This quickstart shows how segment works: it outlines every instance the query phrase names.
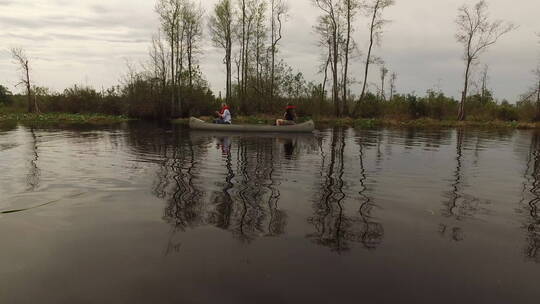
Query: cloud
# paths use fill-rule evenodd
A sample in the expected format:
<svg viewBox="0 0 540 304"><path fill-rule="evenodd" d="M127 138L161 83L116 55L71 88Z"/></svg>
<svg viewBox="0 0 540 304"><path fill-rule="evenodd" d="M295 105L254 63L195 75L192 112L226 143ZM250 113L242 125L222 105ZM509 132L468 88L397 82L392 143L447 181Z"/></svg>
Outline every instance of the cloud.
<svg viewBox="0 0 540 304"><path fill-rule="evenodd" d="M0 0L0 40L3 46L22 45L34 60L34 70L39 84L61 89L77 82L87 81L98 88L115 84L124 70L124 58L129 58L133 61L146 60L151 36L159 25L154 9L155 0L134 1L130 0L82 0L78 1L58 0ZM440 82L447 94L458 96L462 81L463 65L461 61L462 49L454 39L456 10L465 0L438 0L435 8L424 0L398 1L384 16L393 21L385 27L382 44L374 49L375 54L383 58L388 68L398 74L398 87L400 92L414 91L421 93ZM540 47L533 33L540 31L540 19L529 12L540 11L540 1L524 1L518 6L506 0L490 0L492 17L516 21L521 26L519 30L502 38L500 42L482 56L481 61L490 65L491 77L490 83L500 97L513 100L529 85L530 71L537 63ZM313 27L320 12L309 0L288 0L290 10L289 17L284 25L279 54L294 70L303 72L308 80L320 81L322 76L317 71L324 51L318 48ZM225 80L222 51L205 41L201 50L200 64L203 71L216 92L223 89ZM367 30L368 18L359 13L356 20L354 37L362 53L366 52L368 34ZM6 53L0 51L0 83L11 84L18 73ZM351 77L362 80L363 64L360 57L351 62ZM217 0L202 0L208 15ZM373 66L370 78L378 83L378 66ZM352 86L353 91L360 89L357 84Z"/></svg>
<svg viewBox="0 0 540 304"><path fill-rule="evenodd" d="M89 6L92 11L96 13L103 14L105 14L112 11L104 6L100 5L91 5Z"/></svg>

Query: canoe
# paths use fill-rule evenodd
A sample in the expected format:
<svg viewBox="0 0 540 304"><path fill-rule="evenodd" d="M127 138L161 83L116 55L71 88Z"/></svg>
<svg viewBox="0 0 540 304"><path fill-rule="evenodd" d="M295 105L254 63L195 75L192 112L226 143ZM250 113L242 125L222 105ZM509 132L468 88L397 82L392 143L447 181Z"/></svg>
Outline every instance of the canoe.
<svg viewBox="0 0 540 304"><path fill-rule="evenodd" d="M196 130L222 131L243 132L287 132L296 133L313 132L315 128L315 124L312 120L302 123L294 125L284 126L257 125L239 124L219 124L207 123L199 119L192 117L189 123L190 128Z"/></svg>

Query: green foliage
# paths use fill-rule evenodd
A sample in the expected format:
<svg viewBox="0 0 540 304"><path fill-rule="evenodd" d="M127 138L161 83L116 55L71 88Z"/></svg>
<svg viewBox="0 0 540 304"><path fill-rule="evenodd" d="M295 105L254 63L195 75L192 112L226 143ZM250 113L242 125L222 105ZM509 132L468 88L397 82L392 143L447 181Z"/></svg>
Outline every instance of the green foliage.
<svg viewBox="0 0 540 304"><path fill-rule="evenodd" d="M2 105L6 106L11 105L13 101L12 97L12 93L5 87L1 85L0 86L0 105Z"/></svg>
<svg viewBox="0 0 540 304"><path fill-rule="evenodd" d="M87 124L96 125L104 125L128 121L127 116L115 116L99 114L78 114L56 113L37 114L33 113L11 113L1 114L0 112L0 123L21 123L35 125L89 125Z"/></svg>

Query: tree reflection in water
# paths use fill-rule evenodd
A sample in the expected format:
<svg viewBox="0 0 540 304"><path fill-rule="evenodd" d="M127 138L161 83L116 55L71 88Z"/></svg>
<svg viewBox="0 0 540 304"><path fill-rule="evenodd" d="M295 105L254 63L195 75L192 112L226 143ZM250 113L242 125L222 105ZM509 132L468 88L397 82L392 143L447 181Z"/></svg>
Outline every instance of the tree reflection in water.
<svg viewBox="0 0 540 304"><path fill-rule="evenodd" d="M259 237L269 237L284 234L286 225L286 215L279 207L280 192L278 188L279 184L276 178L276 167L279 163L279 159L276 155L275 138L239 138L233 142L229 136L220 137L206 136L198 137L199 142L194 143L186 133L175 136L176 140L163 149L164 159L160 164L154 189L154 195L167 201L164 218L175 227L175 232L204 225L211 225L230 232L241 242L250 242ZM206 148L210 147L214 141L222 156L225 181L216 183L221 190L213 192L210 197L206 197L201 182L201 167L208 152Z"/></svg>
<svg viewBox="0 0 540 304"><path fill-rule="evenodd" d="M456 242L464 240L464 232L461 223L464 219L474 217L476 213L480 210L482 204L490 203L464 192L467 187L463 171L464 167L465 132L463 129L456 129L456 156L455 158L456 164L451 183L451 190L445 194L449 198L444 204L442 215L448 219L454 219L449 223L441 223L439 226L439 232L443 237L447 237ZM479 148L474 149L478 159ZM476 146L480 145L480 140L477 140Z"/></svg>
<svg viewBox="0 0 540 304"><path fill-rule="evenodd" d="M359 150L360 172L360 190L359 192L361 205L359 209L359 213L363 223L364 228L361 237L362 244L368 249L376 249L381 242L384 235L384 230L382 225L374 220L372 216L372 210L375 206L372 199L368 194L367 179L367 172L364 165L365 151L365 146L362 140L362 136L358 140ZM380 165L379 155L377 158L378 165Z"/></svg>
<svg viewBox="0 0 540 304"><path fill-rule="evenodd" d="M221 229L227 230L231 227L231 223L233 206L233 199L231 195L231 191L234 187L233 180L236 177L233 169L230 138L226 137L217 137L218 143L217 148L222 150L225 162L225 167L227 171L224 184L220 186L224 189L220 192L215 194L213 201L215 208L214 210L210 212L209 223Z"/></svg>
<svg viewBox="0 0 540 304"><path fill-rule="evenodd" d="M252 139L240 138L238 141L238 148L236 152L237 158L238 191L234 193L235 197L233 200L233 225L230 229L239 240L246 242L251 242L256 238L262 236L273 236L283 234L285 229L286 221L286 217L285 213L278 209L278 204L280 195L274 176L274 167L276 163L274 156L274 139L270 138L264 138Z"/></svg>
<svg viewBox="0 0 540 304"><path fill-rule="evenodd" d="M27 189L28 191L32 191L36 190L39 186L40 181L41 171L38 166L39 157L38 148L38 141L35 132L34 128L30 128L30 134L32 138L31 147L32 148L31 157L29 165L29 169L28 173L26 177Z"/></svg>
<svg viewBox="0 0 540 304"><path fill-rule="evenodd" d="M382 226L374 221L371 216L373 205L371 198L367 195L366 176L363 161L363 148L360 143L360 165L362 174L360 196L361 205L358 214L348 215L345 209L345 201L346 197L344 176L345 170L345 158L346 138L345 129L335 128L332 134L329 155L325 154L321 144L321 160L322 166L321 171L322 181L321 190L314 204L314 215L307 221L315 227L315 232L306 236L318 244L330 248L334 251L340 253L351 249L351 242L359 242L369 249L375 249L381 241L384 233ZM329 157L327 166L325 166L327 156Z"/></svg>
<svg viewBox="0 0 540 304"><path fill-rule="evenodd" d="M463 151L464 131L461 129L457 129L456 146L456 165L451 186L451 191L447 193L449 200L444 205L443 216L450 218L454 218L459 221L464 216L467 209L467 201L463 192L464 187L462 174L463 164ZM454 223L450 225L441 223L439 229L439 233L443 236L449 236L454 241L462 241L464 238L462 228L458 226L453 226L459 223Z"/></svg>
<svg viewBox="0 0 540 304"><path fill-rule="evenodd" d="M527 158L527 164L525 172L525 182L523 190L523 198L522 203L526 202L526 207L528 215L528 219L523 228L527 231L526 237L527 245L524 251L527 258L535 262L540 263L540 218L538 214L538 206L540 202L540 133L535 132L532 136L531 142ZM531 196L530 200L527 198L527 194Z"/></svg>
<svg viewBox="0 0 540 304"><path fill-rule="evenodd" d="M194 148L189 139L187 144L174 145L172 149L172 158L165 163L172 177L172 193L168 201L168 205L165 210L165 218L177 229L184 230L189 227L192 228L204 224L204 208L202 201L204 194L196 185L196 181L198 174L196 155Z"/></svg>

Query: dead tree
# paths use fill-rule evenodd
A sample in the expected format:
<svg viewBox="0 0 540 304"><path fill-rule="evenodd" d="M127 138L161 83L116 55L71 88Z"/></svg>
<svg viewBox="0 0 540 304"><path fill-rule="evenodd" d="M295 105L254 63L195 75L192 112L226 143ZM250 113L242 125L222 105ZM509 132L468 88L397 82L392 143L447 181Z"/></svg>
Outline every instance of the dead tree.
<svg viewBox="0 0 540 304"><path fill-rule="evenodd" d="M186 56L188 67L188 85L190 90L192 90L194 86L193 80L195 73L194 66L197 61L196 55L198 54L203 34L203 20L204 12L203 8L190 1L186 1L182 11L182 26L184 29L184 35L186 50Z"/></svg>
<svg viewBox="0 0 540 304"><path fill-rule="evenodd" d="M380 97L382 101L384 101L386 100L385 91L385 80L387 75L389 71L385 66L383 63L380 68L381 84L381 88Z"/></svg>
<svg viewBox="0 0 540 304"><path fill-rule="evenodd" d="M158 0L155 7L155 11L159 16L162 30L165 34L170 49L169 54L170 68L169 66L171 89L171 111L174 113L177 103L177 86L178 76L181 72L179 69L179 56L183 53L179 49L181 42L181 26L180 21L183 4L183 0Z"/></svg>
<svg viewBox="0 0 540 304"><path fill-rule="evenodd" d="M394 72L393 72L390 77L390 101L392 101L393 100L396 89L397 74Z"/></svg>
<svg viewBox="0 0 540 304"><path fill-rule="evenodd" d="M489 76L488 71L489 73L489 67L486 63L486 65L484 65L481 72L480 81L480 99L482 103L486 102L490 94L488 87Z"/></svg>
<svg viewBox="0 0 540 304"><path fill-rule="evenodd" d="M540 67L538 67L535 72L536 77L537 79L536 96L536 102L539 109L540 109Z"/></svg>
<svg viewBox="0 0 540 304"><path fill-rule="evenodd" d="M353 23L357 12L359 7L359 2L356 0L343 0L342 7L345 16L346 22L346 34L343 51L344 60L343 69L343 79L342 92L343 96L342 99L345 111L347 108L348 103L347 100L348 88L349 80L348 76L350 55L355 48L356 47L353 38L352 40L352 35L354 31Z"/></svg>
<svg viewBox="0 0 540 304"><path fill-rule="evenodd" d="M382 14L384 10L394 4L394 0L370 0L365 6L366 12L371 18L369 29L370 35L368 51L366 57L365 63L364 78L362 90L360 97L359 102L362 102L365 96L368 80L369 67L371 63L373 63L372 53L372 49L375 43L379 43L382 34L382 30L384 26L388 21L382 18Z"/></svg>
<svg viewBox="0 0 540 304"><path fill-rule="evenodd" d="M167 56L165 52L165 47L162 40L161 35L161 31L158 31L158 33L152 36L152 43L149 52L150 60L148 70L153 74L153 78L159 81L162 91L166 88L167 77L168 73L167 64Z"/></svg>
<svg viewBox="0 0 540 304"><path fill-rule="evenodd" d="M210 17L209 26L214 45L221 47L225 50L224 63L226 66L226 101L230 104L232 93L232 32L233 20L235 12L232 5L231 0L222 0L214 6L214 15Z"/></svg>
<svg viewBox="0 0 540 304"><path fill-rule="evenodd" d="M276 54L278 50L277 47L282 38L282 26L283 20L286 16L288 11L288 7L284 2L284 0L271 0L271 16L270 21L271 43L270 50L271 56L270 89L270 103L273 103L274 99L275 91L275 60Z"/></svg>
<svg viewBox="0 0 540 304"><path fill-rule="evenodd" d="M325 34L328 38L331 51L331 59L330 64L332 71L333 85L332 98L335 108L335 114L338 118L342 115L340 98L339 97L339 85L338 66L340 62L340 45L342 33L341 17L338 0L313 0L316 6L323 11L323 15L319 19L319 24L318 28L327 28L327 32Z"/></svg>
<svg viewBox="0 0 540 304"><path fill-rule="evenodd" d="M458 29L456 36L457 41L463 45L464 49L464 54L463 58L465 62L464 88L462 92L461 100L459 108L458 119L462 121L466 118L465 107L466 99L468 94L469 82L471 67L478 59L481 54L497 42L500 37L517 28L513 23L506 23L501 20L490 21L488 14L488 6L486 1L482 0L472 8L466 5L459 8L456 22Z"/></svg>
<svg viewBox="0 0 540 304"><path fill-rule="evenodd" d="M323 80L321 84L321 96L320 100L319 111L321 111L326 98L326 86L328 79L328 70L331 63L332 57L332 40L330 27L330 23L326 20L327 16L320 16L317 25L313 28L319 37L318 46L325 50L321 57L321 64L319 68L319 73L323 73Z"/></svg>
<svg viewBox="0 0 540 304"><path fill-rule="evenodd" d="M30 113L40 113L36 97L32 99L32 94L30 74L30 66L29 59L24 49L19 47L11 48L11 54L13 59L18 66L21 71L21 77L20 82L15 86L23 85L25 86L27 95L28 111Z"/></svg>

